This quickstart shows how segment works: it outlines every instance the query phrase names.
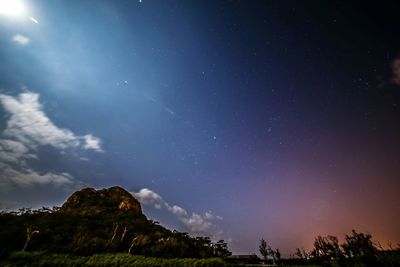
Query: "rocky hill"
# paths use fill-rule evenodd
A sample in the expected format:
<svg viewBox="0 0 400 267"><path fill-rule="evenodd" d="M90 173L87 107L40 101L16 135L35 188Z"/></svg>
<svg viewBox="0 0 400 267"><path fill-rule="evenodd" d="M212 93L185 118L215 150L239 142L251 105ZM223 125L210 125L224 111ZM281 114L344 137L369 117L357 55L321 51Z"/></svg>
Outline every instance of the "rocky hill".
<svg viewBox="0 0 400 267"><path fill-rule="evenodd" d="M200 258L218 256L229 254L225 242L212 243L208 237L191 237L187 234L169 230L147 218L142 212L140 204L131 194L121 187L113 187L99 190L92 188L86 188L72 194L60 208L35 210L26 210L16 213L0 213L0 256L18 250L73 254L78 255L89 255L102 253L123 252L128 252L132 254L160 257L195 257Z"/></svg>
<svg viewBox="0 0 400 267"><path fill-rule="evenodd" d="M114 187L97 190L93 188L86 188L72 194L62 206L60 212L73 214L90 215L98 214L106 212L127 212L137 216L143 216L140 204L131 194L121 187L116 186Z"/></svg>

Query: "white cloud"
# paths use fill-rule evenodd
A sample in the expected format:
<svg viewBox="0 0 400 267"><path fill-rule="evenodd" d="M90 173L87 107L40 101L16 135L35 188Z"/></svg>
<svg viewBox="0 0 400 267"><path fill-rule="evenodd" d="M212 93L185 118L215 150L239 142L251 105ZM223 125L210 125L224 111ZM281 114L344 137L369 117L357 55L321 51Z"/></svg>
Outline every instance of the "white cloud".
<svg viewBox="0 0 400 267"><path fill-rule="evenodd" d="M134 193L132 193L134 197L138 199L138 201L142 203L144 205L152 205L156 208L161 208L161 205L164 205L165 203L161 196L154 192L146 188L144 188L139 191L140 192Z"/></svg>
<svg viewBox="0 0 400 267"><path fill-rule="evenodd" d="M198 234L206 233L210 231L213 224L204 217L196 213L192 213L191 217L186 217L182 218L182 222L186 225L191 232Z"/></svg>
<svg viewBox="0 0 400 267"><path fill-rule="evenodd" d="M169 211L170 211L174 214L180 216L187 216L187 211L184 209L176 205L173 205L172 207L168 205L167 207Z"/></svg>
<svg viewBox="0 0 400 267"><path fill-rule="evenodd" d="M176 215L187 215L187 211L183 209L183 208L176 205L171 206L170 204L163 199L160 195L153 191L147 188L142 188L139 192L135 193L131 193L144 205L152 205L154 208L159 209L163 208L163 207L172 213Z"/></svg>
<svg viewBox="0 0 400 267"><path fill-rule="evenodd" d="M28 166L29 160L37 160L36 149L40 146L50 146L60 150L78 148L95 150L99 152L102 151L100 139L89 134L84 136L77 136L71 131L67 129L58 128L45 114L39 102L39 95L34 93L23 93L16 97L0 94L0 102L9 116L5 129L0 136L0 189L15 187L27 187L35 185L51 185L57 187L70 188L79 184L69 173L39 172L34 170Z"/></svg>
<svg viewBox="0 0 400 267"><path fill-rule="evenodd" d="M177 216L178 220L183 224L190 233L198 235L202 235L221 236L221 232L215 224L214 222L222 220L222 216L214 215L211 211L207 211L203 216L197 213L193 213L189 216L187 211L183 208L179 206L175 205L171 205L163 199L160 195L153 191L147 188L142 188L138 193L132 193L143 205L147 205L152 206L157 209L163 208L176 216Z"/></svg>
<svg viewBox="0 0 400 267"><path fill-rule="evenodd" d="M27 92L29 93L23 93L16 97L0 94L0 102L11 116L7 122L7 126L3 133L5 136L16 139L29 147L34 148L39 145L48 145L58 149L78 148L91 149L97 151L102 151L100 139L89 134L84 136L77 136L70 130L57 127L44 112L40 103L38 94ZM80 142L83 138L84 143Z"/></svg>
<svg viewBox="0 0 400 267"><path fill-rule="evenodd" d="M21 45L28 45L30 42L30 38L28 38L28 37L21 34L17 34L13 36L12 41Z"/></svg>
<svg viewBox="0 0 400 267"><path fill-rule="evenodd" d="M223 220L223 218L221 216L215 215L211 212L213 211L207 211L206 213L205 211L204 217L208 220Z"/></svg>
<svg viewBox="0 0 400 267"><path fill-rule="evenodd" d="M84 149L90 149L94 150L98 152L103 152L102 148L101 147L101 140L98 138L90 134L83 136L85 142L84 147Z"/></svg>

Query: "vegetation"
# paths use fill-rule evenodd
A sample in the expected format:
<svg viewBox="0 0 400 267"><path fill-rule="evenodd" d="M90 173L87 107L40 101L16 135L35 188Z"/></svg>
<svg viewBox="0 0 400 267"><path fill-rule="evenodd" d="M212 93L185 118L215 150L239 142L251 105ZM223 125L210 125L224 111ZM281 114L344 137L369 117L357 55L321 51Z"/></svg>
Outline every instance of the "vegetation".
<svg viewBox="0 0 400 267"><path fill-rule="evenodd" d="M311 254L317 261L317 262L322 264L323 265L329 265L329 263L333 260L341 261L342 259L342 252L340 249L339 243L338 242L338 238L334 236L329 235L325 237L318 236L315 240L314 243L314 248Z"/></svg>
<svg viewBox="0 0 400 267"><path fill-rule="evenodd" d="M41 267L48 267L52 266L65 267L79 266L92 267L144 267L148 266L161 267L189 267L193 266L200 267L214 267L227 266L222 259L215 258L201 259L189 259L185 258L173 259L165 259L140 256L136 256L126 253L103 254L99 254L88 256L77 256L58 254L54 254L35 252L15 252L10 254L7 260L0 263L0 266L27 266L27 264L32 267L40 266Z"/></svg>
<svg viewBox="0 0 400 267"><path fill-rule="evenodd" d="M317 264L321 266L342 266L346 267L361 266L400 266L400 247L396 249L385 250L381 248L380 249L373 243L371 234L358 233L354 230L352 230L351 234L345 236L345 241L343 244L339 244L338 238L330 235L326 236L319 236L315 239L313 249L310 253L303 250L297 249L296 254L300 263L307 264Z"/></svg>
<svg viewBox="0 0 400 267"><path fill-rule="evenodd" d="M142 214L140 204L130 193L119 187L112 187L107 189L97 190L90 188L83 189L71 195L61 208L43 208L39 210L22 209L17 212L0 213L0 258L14 251L38 251L42 252L86 256L103 253L127 253L149 257L172 258L199 258L224 257L231 255L224 240L213 242L207 237L192 237L187 234L169 230L161 226L156 222L149 220Z"/></svg>
<svg viewBox="0 0 400 267"><path fill-rule="evenodd" d="M12 251L44 251L48 253L67 253L73 255L91 255L101 253L113 253L128 252L132 254L151 257L174 258L178 257L197 258L222 257L230 255L227 245L223 240L214 243L207 237L192 237L187 234L168 230L150 220L140 217L123 214L116 216L110 216L110 214L97 214L93 215L67 214L61 212L57 209L28 210L24 209L17 213L0 213L0 257Z"/></svg>
<svg viewBox="0 0 400 267"><path fill-rule="evenodd" d="M349 235L345 235L345 239L344 243L340 244L338 238L332 235L316 237L311 251L297 248L293 257L281 259L279 249L274 250L264 239L260 239L259 251L265 263L273 263L277 266L305 266L340 267L390 267L400 266L400 243L398 248L383 249L380 245L376 245L372 240L371 234L359 233L354 230Z"/></svg>
<svg viewBox="0 0 400 267"><path fill-rule="evenodd" d="M22 209L17 212L0 212L0 266L100 266L104 267L119 266L244 266L249 263L257 265L261 263L257 256L245 255L228 258L231 254L223 239L213 243L209 237L192 237L185 233L171 231L148 219L142 214L139 202L121 188L116 187L102 190L85 189L73 194L61 208L43 208L39 210ZM345 237L344 243L340 244L336 236L318 236L311 251L297 249L294 258L282 259L279 249L273 249L264 239L260 240L259 251L265 263L283 266L305 265L354 267L359 266L400 266L400 248L385 250L375 244L370 234L359 233L354 230Z"/></svg>
<svg viewBox="0 0 400 267"><path fill-rule="evenodd" d="M268 262L269 259L271 259L273 264L279 264L279 263L281 259L281 254L279 250L279 249L274 250L271 246L267 244L267 242L263 239L260 240L259 251L263 258L265 263Z"/></svg>
<svg viewBox="0 0 400 267"><path fill-rule="evenodd" d="M269 251L267 243L264 239L262 239L260 240L259 251L264 260L264 261L268 261L267 260L269 256Z"/></svg>

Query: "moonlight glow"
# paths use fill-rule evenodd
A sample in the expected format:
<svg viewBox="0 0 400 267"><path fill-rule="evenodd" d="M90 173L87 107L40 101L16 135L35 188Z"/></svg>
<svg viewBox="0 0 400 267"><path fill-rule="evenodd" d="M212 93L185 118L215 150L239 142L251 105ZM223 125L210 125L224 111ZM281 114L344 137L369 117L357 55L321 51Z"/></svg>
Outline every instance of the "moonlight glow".
<svg viewBox="0 0 400 267"><path fill-rule="evenodd" d="M15 17L19 17L25 14L26 8L22 2L17 0L0 0L0 14L2 15Z"/></svg>
<svg viewBox="0 0 400 267"><path fill-rule="evenodd" d="M23 225L14 227L16 235L3 225L1 212L29 207L34 209L61 205L73 192L86 186L97 188L120 186L140 197L146 217L181 232L229 241L229 250L238 255L258 253L261 238L284 255L291 255L299 249L308 252L317 236L333 235L341 238L352 230L371 233L374 242L400 244L400 37L400 0L374 1L242 1L220 0L206 1L86 0L0 0L0 225L0 254L4 251L3 244L21 249L26 237ZM28 251L37 249L40 242L56 238L60 249L64 244L58 235L42 232L33 238ZM103 248L124 248L133 233L130 229L123 242L107 243ZM102 222L106 229L112 235L112 224ZM93 253L104 244L96 241ZM116 234L122 234L124 226L120 223ZM2 233L13 239L8 245ZM149 246L139 251L153 251Z"/></svg>

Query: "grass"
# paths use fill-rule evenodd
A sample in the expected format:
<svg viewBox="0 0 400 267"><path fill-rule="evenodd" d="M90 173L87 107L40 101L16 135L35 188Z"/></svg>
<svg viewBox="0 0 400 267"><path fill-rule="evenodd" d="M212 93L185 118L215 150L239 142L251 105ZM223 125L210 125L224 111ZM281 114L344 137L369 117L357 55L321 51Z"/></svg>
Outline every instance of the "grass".
<svg viewBox="0 0 400 267"><path fill-rule="evenodd" d="M54 266L63 267L76 267L80 266L89 267L143 267L151 266L158 267L223 267L227 266L223 260L218 258L198 259L191 259L187 258L177 259L170 259L154 258L141 256L137 256L125 253L105 254L101 254L89 256L75 256L64 254L50 254L38 252L15 252L10 254L6 261L0 261L0 266L5 267L31 266L34 267L50 267Z"/></svg>

